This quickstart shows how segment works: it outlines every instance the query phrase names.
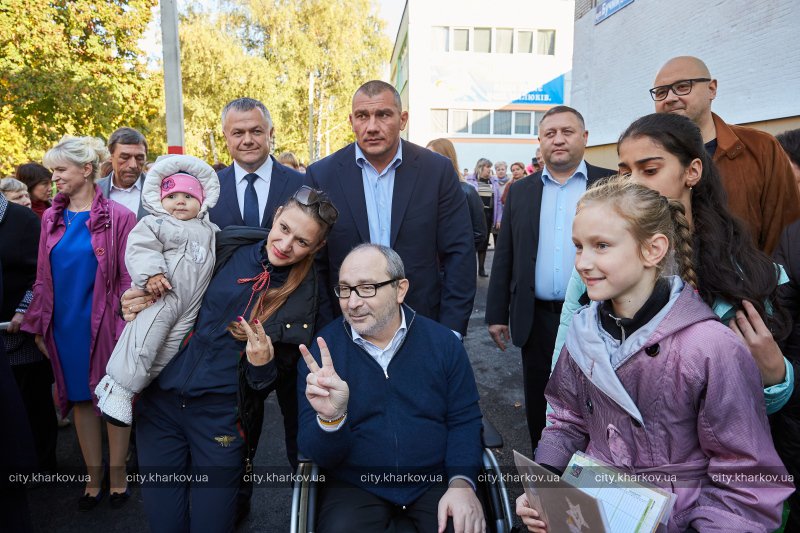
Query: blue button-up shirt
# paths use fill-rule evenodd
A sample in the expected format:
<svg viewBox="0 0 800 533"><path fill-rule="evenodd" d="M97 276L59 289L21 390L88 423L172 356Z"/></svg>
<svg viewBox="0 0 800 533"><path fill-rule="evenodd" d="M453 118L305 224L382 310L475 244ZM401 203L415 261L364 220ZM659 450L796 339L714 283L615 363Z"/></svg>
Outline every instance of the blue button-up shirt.
<svg viewBox="0 0 800 533"><path fill-rule="evenodd" d="M400 143L393 160L380 174L366 158L358 145L355 145L355 152L356 164L361 168L366 204L371 243L390 246L392 200L395 177L395 170L402 162L402 143Z"/></svg>
<svg viewBox="0 0 800 533"><path fill-rule="evenodd" d="M544 185L540 210L540 219L538 249L535 270L535 297L542 300L555 301L564 301L566 289L573 268L576 249L572 241L572 226L578 201L587 188L587 169L585 161L582 161L572 176L563 185L555 180L545 166L541 178Z"/></svg>

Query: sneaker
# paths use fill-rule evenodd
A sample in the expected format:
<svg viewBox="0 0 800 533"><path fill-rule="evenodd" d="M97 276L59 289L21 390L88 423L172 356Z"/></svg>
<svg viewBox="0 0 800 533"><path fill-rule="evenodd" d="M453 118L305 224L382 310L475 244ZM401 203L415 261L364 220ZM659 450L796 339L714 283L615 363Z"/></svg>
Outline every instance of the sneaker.
<svg viewBox="0 0 800 533"><path fill-rule="evenodd" d="M133 391L122 386L117 383L107 374L98 384L95 390L98 400L98 407L103 414L103 418L111 424L123 427L129 427L132 423L132 400L134 395Z"/></svg>

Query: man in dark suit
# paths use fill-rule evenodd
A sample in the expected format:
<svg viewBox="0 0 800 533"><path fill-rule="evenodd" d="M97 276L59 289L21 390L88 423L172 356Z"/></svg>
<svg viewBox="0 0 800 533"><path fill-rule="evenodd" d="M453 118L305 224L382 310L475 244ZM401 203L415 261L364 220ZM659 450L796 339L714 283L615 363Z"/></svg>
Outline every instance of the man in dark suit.
<svg viewBox="0 0 800 533"><path fill-rule="evenodd" d="M270 154L270 145L274 130L270 114L264 104L257 100L249 98L239 98L228 103L222 111L222 126L228 149L233 159L233 164L218 172L220 183L220 196L216 206L209 210L210 220L222 228L233 225L270 228L275 210L297 191L302 184L302 175L293 170L278 163Z"/></svg>
<svg viewBox="0 0 800 533"><path fill-rule="evenodd" d="M278 163L270 154L270 146L274 131L270 113L264 104L252 98L240 98L227 103L221 114L223 132L233 163L219 172L220 196L216 206L209 210L210 220L222 229L230 225L270 228L275 211L302 186L302 175L293 170ZM289 462L294 468L297 458L296 435L297 431L296 364L300 354L293 360L277 359L278 377L265 393L276 392L284 423L286 451ZM252 481L243 481L238 497L236 517L236 524L240 523L249 512L252 492ZM260 434L250 435L253 453L258 445Z"/></svg>
<svg viewBox="0 0 800 533"><path fill-rule="evenodd" d="M499 237L494 254L485 318L492 339L503 351L509 339L509 317L511 338L522 351L523 375L527 420L533 449L535 449L545 423L546 402L543 394L550 372L552 355L566 288L574 265L575 248L571 236L572 224L578 199L590 184L616 171L588 165L583 158L588 137L583 118L578 111L566 106L556 106L544 114L539 126L539 141L545 165L541 171L523 178L511 185L504 209Z"/></svg>
<svg viewBox="0 0 800 533"><path fill-rule="evenodd" d="M349 119L358 141L307 167L306 183L327 193L341 214L327 239L327 246L316 256L320 282L320 316L318 326L323 326L341 313L332 290L338 282L338 270L343 260L353 247L366 241L393 248L403 260L411 288L405 301L416 311L443 324L462 337L466 332L476 290L476 264L469 211L454 168L449 159L399 138L408 118L397 91L388 83L373 80L362 85L354 95Z"/></svg>

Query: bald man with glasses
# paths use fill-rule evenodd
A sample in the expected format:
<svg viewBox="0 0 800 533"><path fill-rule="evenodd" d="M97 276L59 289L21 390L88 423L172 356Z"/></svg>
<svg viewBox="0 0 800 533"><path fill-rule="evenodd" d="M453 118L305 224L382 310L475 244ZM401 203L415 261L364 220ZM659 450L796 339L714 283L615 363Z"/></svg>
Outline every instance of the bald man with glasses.
<svg viewBox="0 0 800 533"><path fill-rule="evenodd" d="M800 217L800 200L789 160L774 137L760 130L728 124L711 111L711 105L717 94L717 80L712 77L706 64L696 57L680 56L668 60L658 72L650 92L656 112L681 114L689 118L700 128L707 152L719 169L724 187L727 192L731 211L747 223L759 248L770 255L778 242L783 228Z"/></svg>

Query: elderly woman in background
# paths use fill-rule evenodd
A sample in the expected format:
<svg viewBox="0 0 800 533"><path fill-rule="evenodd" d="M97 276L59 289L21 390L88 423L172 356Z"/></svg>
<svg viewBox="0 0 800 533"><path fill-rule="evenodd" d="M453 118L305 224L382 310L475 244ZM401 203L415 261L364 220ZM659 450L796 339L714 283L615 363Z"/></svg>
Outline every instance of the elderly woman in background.
<svg viewBox="0 0 800 533"><path fill-rule="evenodd" d="M45 210L51 206L50 199L52 188L52 174L47 168L40 164L36 163L27 163L17 166L15 173L15 178L26 185L31 201L31 209L41 218Z"/></svg>
<svg viewBox="0 0 800 533"><path fill-rule="evenodd" d="M59 193L43 216L36 277L32 301L25 315L21 330L34 334L37 346L51 361L60 411L63 416L74 406L74 422L89 478L78 504L80 510L91 510L103 497L102 435L101 420L92 402L94 398L91 392L105 373L106 364L124 324L119 313L119 297L131 284L125 267L124 254L128 234L136 222L135 215L122 206L104 198L94 182L98 176L101 162L109 156L102 140L89 137L66 137L45 155L44 164L53 169L53 177ZM107 481L110 487L112 507L122 506L129 496L125 466L130 429L108 425L110 477Z"/></svg>
<svg viewBox="0 0 800 533"><path fill-rule="evenodd" d="M459 171L456 152L452 142L445 138L438 138L429 142L426 148L448 158L452 163L457 176L459 177L460 185L466 196L472 224L474 242L476 250L480 247L487 237L487 228L485 219L483 213L483 204L477 192L476 188L466 182L466 177Z"/></svg>
<svg viewBox="0 0 800 533"><path fill-rule="evenodd" d="M6 178L0 179L0 193L10 202L29 208L31 207L31 200L28 193L28 190L24 183L12 177L8 177Z"/></svg>

